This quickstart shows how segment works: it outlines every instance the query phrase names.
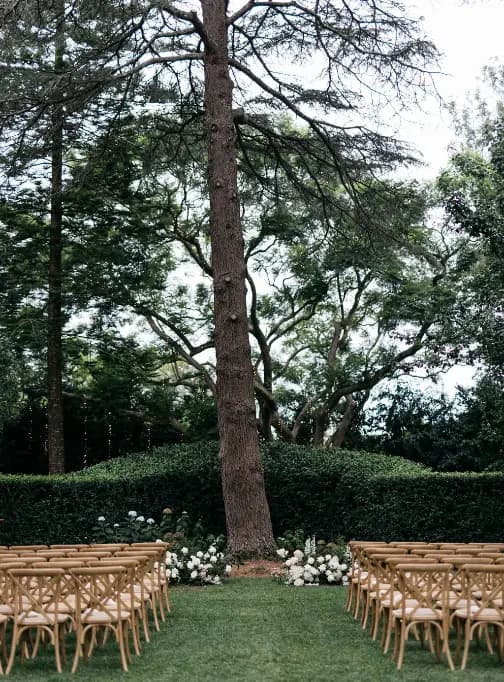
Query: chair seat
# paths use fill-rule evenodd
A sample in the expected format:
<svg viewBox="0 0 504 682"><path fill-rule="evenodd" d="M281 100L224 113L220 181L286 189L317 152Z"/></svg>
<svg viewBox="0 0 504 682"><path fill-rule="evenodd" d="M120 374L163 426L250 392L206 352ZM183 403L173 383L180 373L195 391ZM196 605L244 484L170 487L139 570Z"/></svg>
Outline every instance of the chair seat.
<svg viewBox="0 0 504 682"><path fill-rule="evenodd" d="M3 615L9 616L13 615L14 611L13 607L11 605L7 604L0 604L0 614Z"/></svg>
<svg viewBox="0 0 504 682"><path fill-rule="evenodd" d="M104 611L97 609L86 609L82 614L82 622L88 624L110 624L118 622L118 611L111 607ZM131 612L121 609L121 620L127 620Z"/></svg>
<svg viewBox="0 0 504 682"><path fill-rule="evenodd" d="M393 610L393 615L397 618L407 620L423 621L440 620L442 619L442 611L438 609L423 607L407 606L404 610L401 608Z"/></svg>
<svg viewBox="0 0 504 682"><path fill-rule="evenodd" d="M482 608L476 605L470 607L470 620L500 622L504 621L504 617L498 609L490 608ZM462 619L467 619L468 615L467 608L463 609L458 609L454 612L456 616Z"/></svg>
<svg viewBox="0 0 504 682"><path fill-rule="evenodd" d="M52 613L41 613L34 611L29 611L31 612L21 614L16 620L18 625L27 626L37 626L46 625L53 626L57 623L63 623L67 621L69 617L69 614L61 613L56 614Z"/></svg>
<svg viewBox="0 0 504 682"><path fill-rule="evenodd" d="M402 594L399 592L393 592L392 598L388 598L381 600L381 603L384 608L388 609L392 607L397 609L401 606L402 598ZM406 608L413 608L418 604L417 600L413 599L407 599L405 604Z"/></svg>

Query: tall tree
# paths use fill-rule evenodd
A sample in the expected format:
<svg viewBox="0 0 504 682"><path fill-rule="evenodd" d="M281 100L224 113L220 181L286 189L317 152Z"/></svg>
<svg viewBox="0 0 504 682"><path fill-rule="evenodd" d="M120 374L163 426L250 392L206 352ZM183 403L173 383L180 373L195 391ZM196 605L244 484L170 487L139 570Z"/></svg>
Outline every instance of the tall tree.
<svg viewBox="0 0 504 682"><path fill-rule="evenodd" d="M64 107L62 102L57 102L52 105L51 120L51 176L50 195L51 207L50 211L47 322L48 327L47 340L47 371L48 393L47 413L48 423L48 465L49 473L64 473L65 469L64 422L63 409L62 374L63 363L62 348L62 239L63 217L63 151ZM65 0L59 0L55 6L56 22L54 44L54 79L60 78L64 68L65 38Z"/></svg>
<svg viewBox="0 0 504 682"><path fill-rule="evenodd" d="M274 541L268 503L266 497L263 472L256 426L254 386L249 339L245 286L244 240L240 221L234 123L232 107L232 84L229 76L226 0L202 0L203 20L205 31L205 103L208 149L208 179L210 199L210 218L214 291L215 339L220 450L222 461L222 481L228 532L228 542L231 550L249 553L264 554L274 549Z"/></svg>

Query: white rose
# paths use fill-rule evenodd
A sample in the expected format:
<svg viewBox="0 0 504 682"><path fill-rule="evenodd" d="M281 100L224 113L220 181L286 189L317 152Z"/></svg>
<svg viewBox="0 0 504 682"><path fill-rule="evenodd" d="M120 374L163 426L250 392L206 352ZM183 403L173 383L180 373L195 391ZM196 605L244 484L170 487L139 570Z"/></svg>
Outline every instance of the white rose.
<svg viewBox="0 0 504 682"><path fill-rule="evenodd" d="M137 517L137 512L132 510L133 511L129 511L128 514L129 517L133 518Z"/></svg>
<svg viewBox="0 0 504 682"><path fill-rule="evenodd" d="M317 562L320 564L322 564L324 561L325 560L323 556L319 556L318 558L317 556Z"/></svg>
<svg viewBox="0 0 504 682"><path fill-rule="evenodd" d="M198 551L196 555L199 559L203 558L204 556L203 552L202 551Z"/></svg>
<svg viewBox="0 0 504 682"><path fill-rule="evenodd" d="M203 557L206 560L208 560L210 556L211 555L207 552L206 552Z"/></svg>
<svg viewBox="0 0 504 682"><path fill-rule="evenodd" d="M304 571L303 567L299 566L292 566L289 571L290 574L293 579L299 578L303 575Z"/></svg>
<svg viewBox="0 0 504 682"><path fill-rule="evenodd" d="M155 523L155 520L151 517L149 517L146 522L151 525Z"/></svg>
<svg viewBox="0 0 504 682"><path fill-rule="evenodd" d="M220 577L218 576L214 576L212 582L217 585L221 583Z"/></svg>
<svg viewBox="0 0 504 682"><path fill-rule="evenodd" d="M183 555L187 555L189 553L189 549L187 547L183 547L181 550L181 551Z"/></svg>
<svg viewBox="0 0 504 682"><path fill-rule="evenodd" d="M114 528L118 528L119 527L119 523L114 523L113 526Z"/></svg>
<svg viewBox="0 0 504 682"><path fill-rule="evenodd" d="M217 561L217 557L214 555L213 554L210 558L210 562L212 563L216 563Z"/></svg>
<svg viewBox="0 0 504 682"><path fill-rule="evenodd" d="M188 561L187 564L187 568L188 570L192 570L194 567L193 563L192 561Z"/></svg>
<svg viewBox="0 0 504 682"><path fill-rule="evenodd" d="M335 578L334 577L330 572L327 576L327 581L330 583L334 582Z"/></svg>
<svg viewBox="0 0 504 682"><path fill-rule="evenodd" d="M319 575L319 569L317 567L313 566L310 567L310 568L312 575L316 576Z"/></svg>
<svg viewBox="0 0 504 682"><path fill-rule="evenodd" d="M320 564L319 569L322 573L323 572L326 570L326 564L322 563L323 564Z"/></svg>
<svg viewBox="0 0 504 682"><path fill-rule="evenodd" d="M171 577L173 578L177 578L179 577L179 573L178 569L174 567L174 568L171 569Z"/></svg>
<svg viewBox="0 0 504 682"><path fill-rule="evenodd" d="M328 563L330 561L332 557L330 556L332 555L329 554L325 555L325 559Z"/></svg>
<svg viewBox="0 0 504 682"><path fill-rule="evenodd" d="M195 570L193 570L190 575L190 578L194 580L195 579L198 577L198 572Z"/></svg>
<svg viewBox="0 0 504 682"><path fill-rule="evenodd" d="M208 548L208 552L212 555L216 554L217 551L215 547L213 546L211 546Z"/></svg>
<svg viewBox="0 0 504 682"><path fill-rule="evenodd" d="M298 560L299 559L303 558L304 555L302 551L297 549L297 550L294 551L294 558L295 556Z"/></svg>
<svg viewBox="0 0 504 682"><path fill-rule="evenodd" d="M343 572L346 571L347 571L348 567L346 563L342 563L340 567Z"/></svg>
<svg viewBox="0 0 504 682"><path fill-rule="evenodd" d="M342 579L342 584L344 585L348 585L349 581L348 576L343 576Z"/></svg>
<svg viewBox="0 0 504 682"><path fill-rule="evenodd" d="M140 522L144 522L145 521L145 517L141 515L136 518L136 521Z"/></svg>
<svg viewBox="0 0 504 682"><path fill-rule="evenodd" d="M199 567L201 562L200 563L200 559L196 556L192 556L191 558L192 562L195 567Z"/></svg>
<svg viewBox="0 0 504 682"><path fill-rule="evenodd" d="M297 579L295 579L293 583L295 585L293 586L299 587L304 585L304 583L303 579L299 578Z"/></svg>
<svg viewBox="0 0 504 682"><path fill-rule="evenodd" d="M308 560L308 564L313 565L315 563L315 559L313 557L309 557Z"/></svg>
<svg viewBox="0 0 504 682"><path fill-rule="evenodd" d="M227 564L224 569L226 574L228 575L231 574L232 570L232 566L228 564Z"/></svg>
<svg viewBox="0 0 504 682"><path fill-rule="evenodd" d="M311 571L306 571L305 573L304 571L303 577L305 582L309 582L309 583L313 582L314 579L312 574Z"/></svg>
<svg viewBox="0 0 504 682"><path fill-rule="evenodd" d="M286 549L282 548L276 551L276 553L280 558L284 559L288 556L288 552Z"/></svg>
<svg viewBox="0 0 504 682"><path fill-rule="evenodd" d="M105 521L105 517L103 516L99 516L97 520L99 521L97 522L103 522Z"/></svg>

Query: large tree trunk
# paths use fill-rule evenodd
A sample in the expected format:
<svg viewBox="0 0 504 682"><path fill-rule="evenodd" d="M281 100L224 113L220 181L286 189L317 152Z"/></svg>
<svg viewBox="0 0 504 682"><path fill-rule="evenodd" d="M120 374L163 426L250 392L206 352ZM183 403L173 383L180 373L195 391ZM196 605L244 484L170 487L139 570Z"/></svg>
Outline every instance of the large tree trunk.
<svg viewBox="0 0 504 682"><path fill-rule="evenodd" d="M240 221L234 126L232 108L232 85L229 74L227 46L226 0L201 0L204 27L207 38L205 49L205 101L208 149L208 183L209 187L212 261L214 290L215 343L217 366L217 396L223 493L225 506L229 548L231 552L259 556L273 551L274 543L269 508L266 496L256 423L253 376L246 305L244 243Z"/></svg>
<svg viewBox="0 0 504 682"><path fill-rule="evenodd" d="M52 169L51 188L51 209L49 251L47 367L48 381L48 404L47 408L48 424L48 461L49 473L61 473L65 471L62 378L62 307L61 303L62 237L62 220L63 214L62 191L62 158L64 113L63 106L59 103L53 105L51 121L52 125L52 144L51 165ZM58 16L55 41L55 74L62 70L65 44L64 35L64 0L58 3Z"/></svg>

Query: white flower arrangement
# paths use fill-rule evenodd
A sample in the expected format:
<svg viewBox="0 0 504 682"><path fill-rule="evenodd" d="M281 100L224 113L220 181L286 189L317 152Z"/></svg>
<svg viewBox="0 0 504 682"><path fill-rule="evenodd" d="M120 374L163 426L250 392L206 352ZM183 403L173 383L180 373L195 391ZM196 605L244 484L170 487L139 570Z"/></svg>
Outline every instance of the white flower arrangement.
<svg viewBox="0 0 504 682"><path fill-rule="evenodd" d="M335 585L348 585L348 570L347 551L341 560L337 554L321 554L317 556L317 547L314 536L306 541L304 551L297 549L291 553L283 548L277 550L277 554L283 561L282 570L283 574L282 578L285 584L297 586L328 584Z"/></svg>
<svg viewBox="0 0 504 682"><path fill-rule="evenodd" d="M178 553L168 551L166 554L166 575L172 583L186 583L196 585L220 585L223 579L231 574L232 568L228 562L223 552L218 552L215 546L210 546L206 552L200 551L192 554L188 547L182 547Z"/></svg>

